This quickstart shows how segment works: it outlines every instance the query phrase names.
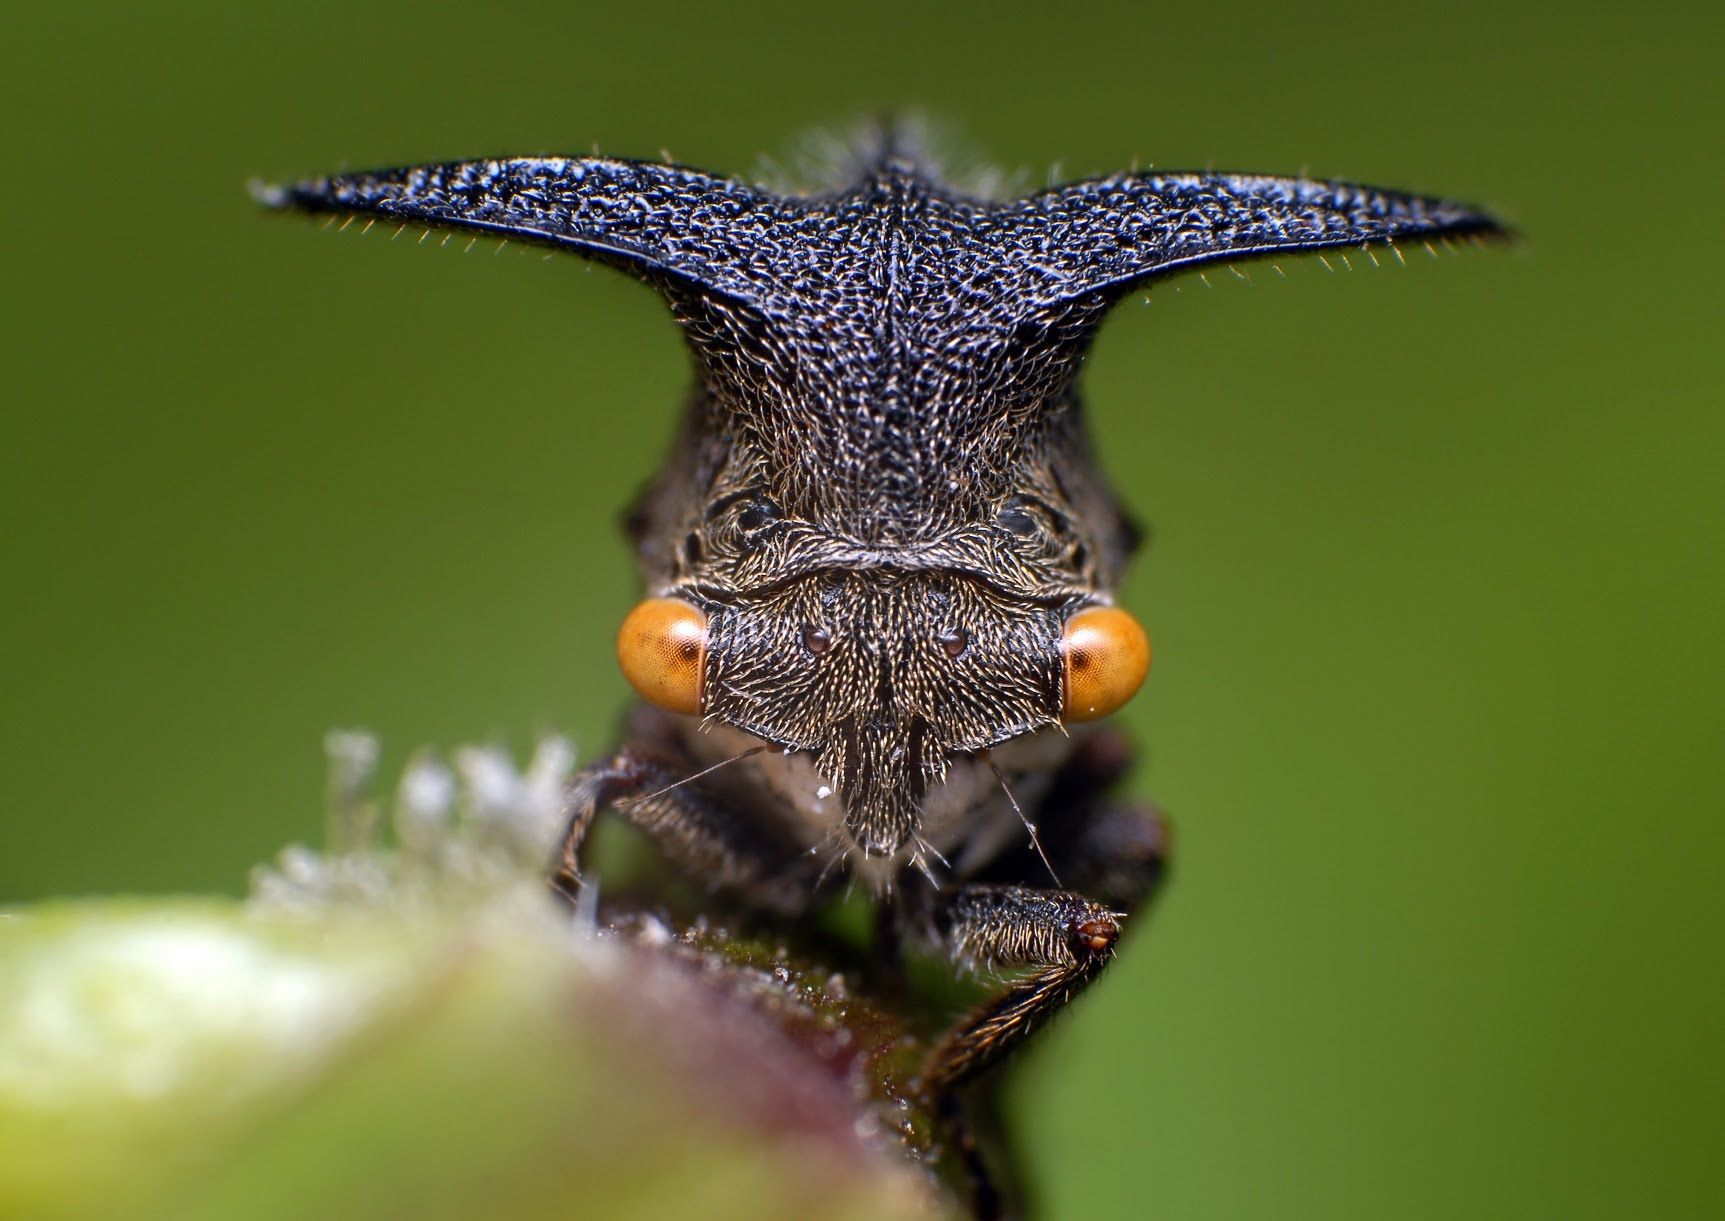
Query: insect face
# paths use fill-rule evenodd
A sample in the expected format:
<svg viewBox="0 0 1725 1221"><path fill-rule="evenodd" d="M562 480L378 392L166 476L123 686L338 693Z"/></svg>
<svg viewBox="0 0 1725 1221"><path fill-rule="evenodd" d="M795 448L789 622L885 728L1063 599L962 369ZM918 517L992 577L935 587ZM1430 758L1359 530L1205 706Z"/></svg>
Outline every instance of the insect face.
<svg viewBox="0 0 1725 1221"><path fill-rule="evenodd" d="M974 752L1057 722L1060 705L1060 616L1056 611L1015 601L973 580L948 574L880 569L822 574L742 596L711 611L705 713L775 744L813 753L815 766L843 798L843 822L852 842L865 855L892 855L916 833L923 795L944 778L953 753Z"/></svg>
<svg viewBox="0 0 1725 1221"><path fill-rule="evenodd" d="M1134 618L1116 607L1089 607L1071 615L1007 597L978 581L949 575L878 569L813 576L716 605L706 615L683 599L651 598L632 611L619 635L619 657L636 691L667 711L704 715L781 747L813 755L815 769L841 797L842 823L853 845L866 856L893 855L917 832L923 795L945 779L952 756L974 753L1064 721L1084 721L1117 710L1136 692L1149 666L1149 642Z"/></svg>

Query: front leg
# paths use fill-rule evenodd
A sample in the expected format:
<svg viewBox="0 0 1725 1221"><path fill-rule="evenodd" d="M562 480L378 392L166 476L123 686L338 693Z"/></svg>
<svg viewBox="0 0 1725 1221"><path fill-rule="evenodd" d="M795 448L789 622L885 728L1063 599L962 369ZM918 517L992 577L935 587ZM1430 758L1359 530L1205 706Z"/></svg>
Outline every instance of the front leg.
<svg viewBox="0 0 1725 1221"><path fill-rule="evenodd" d="M925 1063L921 1083L930 1097L941 1098L1004 1058L1091 983L1112 958L1120 930L1118 913L1077 893L1008 885L971 884L937 900L932 919L935 934L958 963L981 969L1032 968L969 1013L936 1044Z"/></svg>
<svg viewBox="0 0 1725 1221"><path fill-rule="evenodd" d="M581 770L571 779L565 800L566 827L551 885L573 901L583 884L579 859L591 828L601 809L612 809L647 835L675 870L709 889L730 891L756 908L795 916L807 908L815 893L815 876L808 858L760 833L754 824L666 763L627 746L611 758Z"/></svg>
<svg viewBox="0 0 1725 1221"><path fill-rule="evenodd" d="M1042 857L1029 842L1000 857L979 880L937 901L931 923L936 936L960 964L992 968L1033 968L964 1018L934 1049L924 1073L934 1091L949 1091L987 1069L1033 1033L1098 975L1113 956L1120 920L1146 905L1167 871L1168 829L1161 812L1148 805L1112 802L1108 793L1130 767L1132 752L1124 736L1103 728L1083 736L1037 811L1043 847L1059 879L1077 890L1035 890L1017 882L1047 871Z"/></svg>

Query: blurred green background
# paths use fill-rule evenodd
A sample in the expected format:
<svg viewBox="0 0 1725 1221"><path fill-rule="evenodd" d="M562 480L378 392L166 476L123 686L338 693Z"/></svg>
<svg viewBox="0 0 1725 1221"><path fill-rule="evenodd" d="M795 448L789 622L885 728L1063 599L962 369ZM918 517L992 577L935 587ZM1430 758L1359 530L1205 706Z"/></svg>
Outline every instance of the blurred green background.
<svg viewBox="0 0 1725 1221"><path fill-rule="evenodd" d="M242 190L246 179L501 152L612 152L744 173L810 128L907 102L950 122L974 150L1039 182L1146 162L1352 177L1486 202L1529 235L1520 249L1329 274L1315 264L1176 283L1120 309L1094 353L1087 386L1107 466L1157 536L1125 591L1158 642L1157 669L1126 719L1149 749L1136 783L1177 817L1177 879L1104 986L1050 1035L1018 1083L1017 1103L1052 1216L1659 1218L1719 1214L1725 1152L1719 753L1725 714L1718 243L1705 228L1718 193L1717 11L1505 2L1406 12L1363 6L1099 4L1010 8L494 5L462 16L414 5L64 5L9 22L4 436L0 903L81 892L238 892L249 865L319 832L323 731L358 724L383 735L392 772L412 747L563 729L602 750L624 696L610 640L635 591L615 515L664 450L688 372L676 335L651 292L570 260L420 246L259 215Z"/></svg>

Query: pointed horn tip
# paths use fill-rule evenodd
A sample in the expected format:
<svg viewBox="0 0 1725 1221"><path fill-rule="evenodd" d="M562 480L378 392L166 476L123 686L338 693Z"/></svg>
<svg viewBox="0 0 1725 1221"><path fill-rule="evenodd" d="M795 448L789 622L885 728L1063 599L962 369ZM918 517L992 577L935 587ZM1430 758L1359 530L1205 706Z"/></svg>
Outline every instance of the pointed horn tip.
<svg viewBox="0 0 1725 1221"><path fill-rule="evenodd" d="M1482 249L1488 246L1509 247L1521 245L1524 239L1519 229L1503 222L1490 213L1479 213L1474 215L1469 223L1452 227L1431 236L1439 239L1454 238L1471 242Z"/></svg>
<svg viewBox="0 0 1725 1221"><path fill-rule="evenodd" d="M1517 227L1505 222L1490 214L1483 214L1484 227L1478 231L1478 236L1487 241L1497 241L1509 244L1518 244L1524 241L1524 233Z"/></svg>
<svg viewBox="0 0 1725 1221"><path fill-rule="evenodd" d="M329 193L330 180L316 179L284 184L271 182L255 177L246 182L247 192L256 203L273 211L295 211L318 212L330 209L334 202Z"/></svg>
<svg viewBox="0 0 1725 1221"><path fill-rule="evenodd" d="M250 178L246 184L246 190L253 200L260 205L271 210L285 210L294 204L295 190L291 187L269 182L259 178Z"/></svg>
<svg viewBox="0 0 1725 1221"><path fill-rule="evenodd" d="M1519 229L1503 220L1495 209L1469 204L1453 205L1457 214L1455 223L1450 226L1450 231L1453 235L1475 237L1486 240L1513 243L1520 241L1522 236Z"/></svg>

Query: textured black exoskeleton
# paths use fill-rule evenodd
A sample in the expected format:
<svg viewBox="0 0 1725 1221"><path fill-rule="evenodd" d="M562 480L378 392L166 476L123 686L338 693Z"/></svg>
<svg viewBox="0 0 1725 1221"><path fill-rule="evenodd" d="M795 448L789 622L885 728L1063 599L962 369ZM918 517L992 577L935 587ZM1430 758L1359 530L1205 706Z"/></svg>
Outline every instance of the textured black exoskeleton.
<svg viewBox="0 0 1725 1221"><path fill-rule="evenodd" d="M560 882L579 887L579 851L595 814L609 807L643 829L687 875L776 918L798 917L847 875L866 881L900 930L935 942L964 964L1024 971L935 1045L923 1075L929 1095L943 1098L1004 1055L1095 978L1112 956L1122 917L1142 904L1163 867L1164 830L1155 811L1110 797L1128 754L1112 732L1072 726L1066 633L1078 613L1110 602L1137 537L1089 452L1075 383L1084 356L1109 307L1149 281L1211 262L1501 231L1491 217L1459 204L1349 184L1218 173L1125 173L995 202L949 189L910 143L888 131L857 157L849 180L825 193L785 195L682 167L593 157L482 160L337 176L261 192L273 206L488 233L565 249L629 271L662 292L687 338L699 374L678 443L628 519L649 596L677 600L699 629L689 715L642 704L619 752L576 778Z"/></svg>

